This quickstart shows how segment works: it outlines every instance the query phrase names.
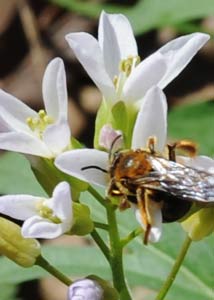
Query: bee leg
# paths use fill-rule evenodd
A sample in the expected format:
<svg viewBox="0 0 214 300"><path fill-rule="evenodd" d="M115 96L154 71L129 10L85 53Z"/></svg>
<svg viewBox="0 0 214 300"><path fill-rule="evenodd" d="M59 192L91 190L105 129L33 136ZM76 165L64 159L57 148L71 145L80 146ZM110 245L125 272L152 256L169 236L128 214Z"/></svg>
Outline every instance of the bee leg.
<svg viewBox="0 0 214 300"><path fill-rule="evenodd" d="M156 138L154 136L150 136L148 139L147 146L151 154L155 154L155 150Z"/></svg>
<svg viewBox="0 0 214 300"><path fill-rule="evenodd" d="M174 161L176 161L176 153L175 153L177 149L185 152L191 157L195 156L197 153L197 148L196 144L190 141L186 140L180 140L182 141L178 141L170 145L170 144L167 145L168 147L169 160Z"/></svg>
<svg viewBox="0 0 214 300"><path fill-rule="evenodd" d="M137 197L138 207L140 212L141 220L142 223L145 228L144 240L144 244L147 245L148 243L149 234L151 229L151 225L149 221L148 215L146 207L146 201L149 201L145 199L148 197L146 195L146 191L142 188L138 188L137 191Z"/></svg>

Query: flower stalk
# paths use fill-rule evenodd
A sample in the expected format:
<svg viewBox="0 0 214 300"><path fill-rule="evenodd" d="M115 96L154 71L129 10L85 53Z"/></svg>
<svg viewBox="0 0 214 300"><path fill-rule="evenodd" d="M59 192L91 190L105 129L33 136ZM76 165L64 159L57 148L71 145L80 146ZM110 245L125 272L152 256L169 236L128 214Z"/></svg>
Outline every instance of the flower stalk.
<svg viewBox="0 0 214 300"><path fill-rule="evenodd" d="M187 252L191 244L192 240L187 236L178 255L170 272L165 282L164 283L155 299L156 300L163 300L173 283L180 268L183 262Z"/></svg>
<svg viewBox="0 0 214 300"><path fill-rule="evenodd" d="M68 286L70 286L72 284L72 280L68 277L65 275L55 267L49 263L46 259L41 256L40 255L37 259L35 264L39 266L44 269L55 277L63 283Z"/></svg>

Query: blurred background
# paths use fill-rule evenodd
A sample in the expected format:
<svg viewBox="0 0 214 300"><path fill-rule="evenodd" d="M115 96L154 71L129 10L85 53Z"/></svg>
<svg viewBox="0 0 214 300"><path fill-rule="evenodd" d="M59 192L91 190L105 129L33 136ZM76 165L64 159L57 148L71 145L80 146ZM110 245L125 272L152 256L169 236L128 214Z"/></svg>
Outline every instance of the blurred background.
<svg viewBox="0 0 214 300"><path fill-rule="evenodd" d="M203 117L204 103L209 105L208 111L213 111L212 115L206 115L206 124L213 133L214 125L214 107L213 103L214 93L214 0L191 0L187 1L181 0L120 0L116 1L100 0L9 0L0 0L0 87L25 102L36 110L42 108L41 84L44 71L47 64L53 57L60 56L65 62L69 95L69 116L73 135L87 146L92 146L95 115L101 100L101 95L75 57L64 38L65 34L78 31L85 31L97 36L97 30L99 14L103 9L110 13L123 13L128 17L135 31L139 50L140 58L146 57L168 41L180 35L198 31L210 33L211 39L196 56L183 72L165 89L170 110L178 108L180 114L176 124L172 122L172 127L176 128L178 135L186 131L185 125L181 118L192 119L191 110L185 111L179 108L183 105L193 105L192 111L197 110L195 123ZM24 284L19 288L18 295L19 299L42 300L49 299L56 300L65 299L65 289L49 279L41 283L35 282ZM211 145L208 151L206 146L202 149L214 155L213 135L211 140ZM190 124L192 132L189 138L195 138L194 132L196 127ZM87 241L73 239L73 243L87 243ZM169 121L175 117L173 113ZM57 292L53 293L55 287ZM173 130L172 135L176 136ZM49 293L51 289L51 297Z"/></svg>

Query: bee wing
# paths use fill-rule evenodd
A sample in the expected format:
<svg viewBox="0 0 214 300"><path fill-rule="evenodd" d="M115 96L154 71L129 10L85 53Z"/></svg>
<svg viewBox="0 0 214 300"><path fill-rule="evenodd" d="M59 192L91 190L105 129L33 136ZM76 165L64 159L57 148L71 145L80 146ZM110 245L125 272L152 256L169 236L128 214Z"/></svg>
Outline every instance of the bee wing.
<svg viewBox="0 0 214 300"><path fill-rule="evenodd" d="M180 164L160 158L154 158L153 156L152 161L153 170L147 175L132 179L132 183L158 192L170 194L182 200L197 202L205 206L214 206L214 178L213 174L208 173L184 166Z"/></svg>

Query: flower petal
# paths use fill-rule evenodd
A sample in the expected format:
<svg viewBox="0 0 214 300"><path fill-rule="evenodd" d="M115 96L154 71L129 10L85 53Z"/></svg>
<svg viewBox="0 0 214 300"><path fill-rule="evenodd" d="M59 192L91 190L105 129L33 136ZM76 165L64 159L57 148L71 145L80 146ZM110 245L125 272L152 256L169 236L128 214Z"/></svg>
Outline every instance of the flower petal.
<svg viewBox="0 0 214 300"><path fill-rule="evenodd" d="M63 226L63 223L59 224L52 223L51 221L44 219L41 217L37 216L33 216L25 221L22 226L22 235L26 238L43 238L50 239L55 238L65 233L65 230Z"/></svg>
<svg viewBox="0 0 214 300"><path fill-rule="evenodd" d="M66 182L61 182L54 189L52 198L47 200L44 204L53 210L55 215L61 219L62 221L66 221L66 223L70 224L70 230L72 223L72 202L70 188L69 184Z"/></svg>
<svg viewBox="0 0 214 300"><path fill-rule="evenodd" d="M214 159L211 158L206 156L200 156L192 157L178 156L176 157L178 162L186 166L196 169L210 173L213 173L214 175Z"/></svg>
<svg viewBox="0 0 214 300"><path fill-rule="evenodd" d="M44 74L43 81L43 87L42 85L43 93L43 97L47 114L51 116L55 121L63 120L67 120L67 108L68 104L67 95L66 78L63 60L59 58L54 58L48 65Z"/></svg>
<svg viewBox="0 0 214 300"><path fill-rule="evenodd" d="M107 171L108 165L108 153L94 149L79 149L77 150L72 150L61 154L55 159L55 164L59 169L68 174L78 178L82 180L102 186L106 186L108 179Z"/></svg>
<svg viewBox="0 0 214 300"><path fill-rule="evenodd" d="M103 291L101 287L97 282L90 279L84 278L85 279L81 279L77 280L69 286L68 296L68 300L76 300L80 299L95 300L99 300L103 299Z"/></svg>
<svg viewBox="0 0 214 300"><path fill-rule="evenodd" d="M44 143L35 137L32 136L24 133L18 132L9 132L7 133L0 133L0 149L8 150L22 153L35 155L43 157L53 157L53 153L51 153Z"/></svg>
<svg viewBox="0 0 214 300"><path fill-rule="evenodd" d="M157 140L156 147L157 151L163 151L166 142L167 130L167 105L166 98L164 94L158 87L153 87L155 88L150 89L144 98L144 99L137 117L134 128L133 132L132 141L132 148L134 149L147 147L148 138L151 136L155 136Z"/></svg>
<svg viewBox="0 0 214 300"><path fill-rule="evenodd" d="M112 80L117 74L118 76L120 60L126 59L130 56L134 56L134 57L138 55L137 47L134 35L130 24L128 20L124 15L120 14L107 14L103 11L101 14L100 19L98 33L98 38L100 46L103 52L105 67L109 75Z"/></svg>
<svg viewBox="0 0 214 300"><path fill-rule="evenodd" d="M9 127L18 130L25 131L29 131L29 129L26 123L27 118L30 117L36 117L37 113L21 101L15 97L7 93L2 90L0 90L0 110L1 118L7 121L5 122L11 126Z"/></svg>
<svg viewBox="0 0 214 300"><path fill-rule="evenodd" d="M86 33L82 32L80 33L73 33L66 35L66 39L69 45L74 52L76 56L87 72L91 78L100 90L104 95L106 99L114 99L115 95L115 91L113 83L106 71L103 57L98 41L94 37Z"/></svg>
<svg viewBox="0 0 214 300"><path fill-rule="evenodd" d="M159 49L157 52L162 54L166 58L167 62L167 72L161 80L158 85L161 88L163 88L177 76L186 66L190 62L193 57L199 50L210 38L208 34L200 33L194 33L188 35L182 36L171 41Z"/></svg>
<svg viewBox="0 0 214 300"><path fill-rule="evenodd" d="M0 196L0 213L4 214L13 218L20 220L25 220L30 217L31 217L36 214L36 209L35 207L37 202L41 201L41 197L36 197L29 195L8 195L4 196Z"/></svg>
<svg viewBox="0 0 214 300"><path fill-rule="evenodd" d="M109 124L107 124L103 126L100 131L99 141L99 145L107 150L113 150L112 152L114 152L122 148L123 142L123 136L122 131L113 129L113 127ZM111 149L112 147L113 146L114 149Z"/></svg>
<svg viewBox="0 0 214 300"><path fill-rule="evenodd" d="M164 58L160 53L156 53L154 54L149 56L148 58L144 60L133 70L128 78L125 83L123 90L123 96L126 101L136 101L143 98L143 97L150 88L158 83L165 73L167 68L167 66Z"/></svg>
<svg viewBox="0 0 214 300"><path fill-rule="evenodd" d="M47 127L43 135L43 138L44 142L51 151L53 152L54 156L58 155L59 153L63 152L70 143L70 136L71 136L69 124L68 125L67 121L62 121L58 123L56 123Z"/></svg>

